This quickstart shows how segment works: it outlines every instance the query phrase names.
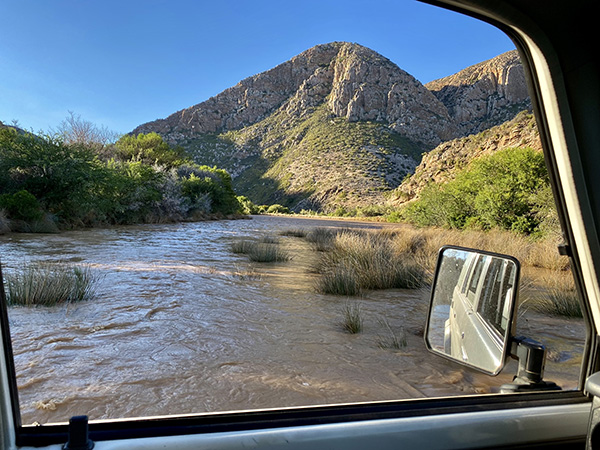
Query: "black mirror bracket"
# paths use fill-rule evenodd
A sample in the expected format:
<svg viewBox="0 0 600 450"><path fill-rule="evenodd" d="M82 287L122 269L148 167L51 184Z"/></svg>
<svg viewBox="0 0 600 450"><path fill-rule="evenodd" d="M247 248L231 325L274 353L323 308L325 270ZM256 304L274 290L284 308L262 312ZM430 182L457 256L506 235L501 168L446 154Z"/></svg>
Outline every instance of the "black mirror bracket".
<svg viewBox="0 0 600 450"><path fill-rule="evenodd" d="M562 389L553 382L543 381L543 375L546 353L546 349L541 343L525 337L514 337L511 341L510 356L518 360L518 369L512 383L503 384L500 389L500 393L511 393L537 391L556 390Z"/></svg>

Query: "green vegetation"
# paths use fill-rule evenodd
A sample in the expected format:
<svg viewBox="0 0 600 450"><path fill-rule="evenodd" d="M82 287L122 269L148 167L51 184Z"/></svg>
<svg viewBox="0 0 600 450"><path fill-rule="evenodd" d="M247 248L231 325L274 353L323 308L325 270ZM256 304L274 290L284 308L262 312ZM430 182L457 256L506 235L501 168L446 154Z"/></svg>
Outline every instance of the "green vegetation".
<svg viewBox="0 0 600 450"><path fill-rule="evenodd" d="M0 132L0 205L10 229L14 231L44 231L101 225L189 220L239 213L240 206L233 189L230 175L223 170L191 163L181 149L172 149L156 134L121 137L115 144L106 144L83 142L65 143L60 136L40 136L19 132L11 128L2 128Z"/></svg>
<svg viewBox="0 0 600 450"><path fill-rule="evenodd" d="M87 267L82 267L60 264L52 264L43 262L30 264L15 272L6 274L6 289L7 301L8 305L32 306L51 306L62 303L77 302L89 299L94 295L97 276Z"/></svg>
<svg viewBox="0 0 600 450"><path fill-rule="evenodd" d="M184 149L180 147L173 148L165 142L159 134L152 132L147 134L138 134L137 136L127 135L120 138L115 144L114 154L115 158L124 161L131 161L142 162L149 165L158 165L172 167L176 167L182 164L191 162L188 157Z"/></svg>
<svg viewBox="0 0 600 450"><path fill-rule="evenodd" d="M256 204L269 204L278 203L288 208L317 193L326 193L318 209L327 213L331 213L342 206L352 213L356 208L352 204L361 198L359 193L372 192L383 192L397 186L409 169L420 160L423 148L406 138L390 130L387 124L373 121L352 121L332 115L324 102L298 118L283 111L277 111L259 122L239 130L218 134L202 134L182 142L194 157L222 167L227 167L239 174L235 181L235 189ZM354 211L354 215L381 215L375 206L359 211ZM250 214L261 213L248 207L246 211ZM409 160L406 166L398 160Z"/></svg>
<svg viewBox="0 0 600 450"><path fill-rule="evenodd" d="M529 148L509 148L474 160L456 175L455 179L444 184L432 184L423 189L419 199L406 206L402 213L407 220L420 226L437 226L461 229L479 229L486 230L497 228L527 234L542 233L548 230L550 222L556 222L547 170L541 153Z"/></svg>

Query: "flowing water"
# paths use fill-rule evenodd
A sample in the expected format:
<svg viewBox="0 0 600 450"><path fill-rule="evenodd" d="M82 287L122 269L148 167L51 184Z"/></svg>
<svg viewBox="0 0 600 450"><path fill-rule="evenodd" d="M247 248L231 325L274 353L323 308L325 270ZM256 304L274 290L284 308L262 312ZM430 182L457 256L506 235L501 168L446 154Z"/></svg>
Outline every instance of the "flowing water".
<svg viewBox="0 0 600 450"><path fill-rule="evenodd" d="M253 263L230 250L235 239L277 234L279 230L319 227L356 227L377 228L385 225L355 222L262 216L247 220L133 226L66 232L55 235L0 235L0 252L5 273L34 261L63 261L90 266L100 278L95 297L89 301L53 307L9 307L9 317L23 424L67 421L72 415L87 414L91 420L401 399L492 392L513 378L514 366L494 378L463 368L427 352L422 338L429 293L421 290L390 290L370 293L357 299L316 294L313 285L316 275L309 270L318 256L302 238L280 237L280 244L294 256L291 261L280 263ZM553 341L556 347L545 373L567 389L576 388L584 333L582 322L538 317L525 321L527 331L539 339ZM344 331L341 323L347 302L358 303L364 320L364 332L353 335ZM407 344L397 349L391 345L394 338Z"/></svg>

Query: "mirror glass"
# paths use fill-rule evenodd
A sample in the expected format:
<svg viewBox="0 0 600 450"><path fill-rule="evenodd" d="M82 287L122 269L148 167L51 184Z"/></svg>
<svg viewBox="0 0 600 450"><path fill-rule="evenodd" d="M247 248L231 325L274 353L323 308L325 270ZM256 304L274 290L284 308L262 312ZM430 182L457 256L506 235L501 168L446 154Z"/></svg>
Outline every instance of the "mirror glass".
<svg viewBox="0 0 600 450"><path fill-rule="evenodd" d="M513 257L457 247L448 246L441 249L439 254L432 292L428 323L425 335L427 347L434 352L492 375L496 375L501 371L507 356L510 338L520 270L518 261Z"/></svg>

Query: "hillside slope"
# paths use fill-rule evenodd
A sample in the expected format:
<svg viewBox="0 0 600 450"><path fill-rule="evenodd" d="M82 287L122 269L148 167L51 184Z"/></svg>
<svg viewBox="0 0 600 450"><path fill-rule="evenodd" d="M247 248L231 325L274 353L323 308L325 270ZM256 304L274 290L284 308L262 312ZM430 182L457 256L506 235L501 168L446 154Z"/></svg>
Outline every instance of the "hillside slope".
<svg viewBox="0 0 600 450"><path fill-rule="evenodd" d="M453 179L456 173L463 168L471 161L483 155L491 154L506 148L517 147L528 147L541 151L542 147L536 122L532 113L522 112L513 119L501 125L493 127L478 134L449 141L441 144L423 156L422 160L411 176L406 178L396 190L391 198L393 204L399 205L419 197L420 191L427 185L433 183L443 183Z"/></svg>

